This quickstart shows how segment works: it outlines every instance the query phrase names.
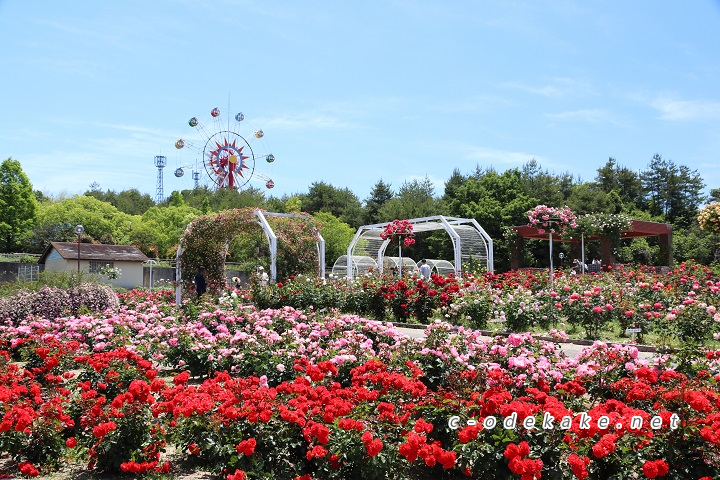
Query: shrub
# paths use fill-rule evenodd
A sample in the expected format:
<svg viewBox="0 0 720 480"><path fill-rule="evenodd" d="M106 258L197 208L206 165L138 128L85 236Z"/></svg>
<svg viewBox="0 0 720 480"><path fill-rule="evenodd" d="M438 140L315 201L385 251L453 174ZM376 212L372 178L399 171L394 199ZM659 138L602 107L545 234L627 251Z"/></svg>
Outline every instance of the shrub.
<svg viewBox="0 0 720 480"><path fill-rule="evenodd" d="M117 295L110 286L104 284L92 283L83 283L71 289L68 292L70 300L70 312L74 315L84 306L92 312L101 312L109 309L113 310L117 310L119 306L119 301Z"/></svg>
<svg viewBox="0 0 720 480"><path fill-rule="evenodd" d="M52 319L57 318L62 316L70 311L70 296L65 290L54 287L46 287L32 294L31 293L32 311L33 315L45 318Z"/></svg>
<svg viewBox="0 0 720 480"><path fill-rule="evenodd" d="M157 471L159 459L165 445L163 428L153 416L152 407L156 402L155 393L165 388L165 383L156 378L157 372L149 361L125 349L118 349L113 351L81 356L75 359L82 371L73 382L77 392L81 392L75 400L76 432L77 441L88 450L88 468L103 471L127 471L135 473L144 473L148 471Z"/></svg>
<svg viewBox="0 0 720 480"><path fill-rule="evenodd" d="M4 322L9 320L13 326L17 324L28 316L32 314L33 303L32 300L32 292L26 291L20 291L20 292L12 296L0 298L0 321Z"/></svg>
<svg viewBox="0 0 720 480"><path fill-rule="evenodd" d="M108 309L117 310L119 303L116 293L108 285L89 283L83 283L67 290L56 287L45 287L35 292L23 290L12 296L0 299L0 321L10 321L15 326L30 315L46 318L51 320L65 315L77 315L78 311L86 310L92 312L100 312Z"/></svg>

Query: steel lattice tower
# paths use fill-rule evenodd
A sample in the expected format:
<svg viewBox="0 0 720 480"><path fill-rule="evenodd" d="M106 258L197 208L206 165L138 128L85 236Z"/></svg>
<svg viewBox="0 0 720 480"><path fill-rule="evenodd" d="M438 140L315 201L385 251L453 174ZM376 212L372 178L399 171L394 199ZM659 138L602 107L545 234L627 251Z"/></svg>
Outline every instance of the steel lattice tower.
<svg viewBox="0 0 720 480"><path fill-rule="evenodd" d="M163 184L163 169L166 165L167 161L165 156L158 155L160 156L155 156L154 161L155 165L158 169L157 181L156 188L156 204L160 204L164 201Z"/></svg>

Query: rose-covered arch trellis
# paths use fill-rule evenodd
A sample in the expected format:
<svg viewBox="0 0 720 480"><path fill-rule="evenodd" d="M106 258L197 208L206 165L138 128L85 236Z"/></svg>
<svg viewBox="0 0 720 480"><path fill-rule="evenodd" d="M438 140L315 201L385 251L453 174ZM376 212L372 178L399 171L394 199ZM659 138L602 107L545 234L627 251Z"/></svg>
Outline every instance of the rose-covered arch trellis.
<svg viewBox="0 0 720 480"><path fill-rule="evenodd" d="M297 273L311 273L317 269L324 277L324 241L319 232L320 225L309 215L272 213L253 208L244 208L225 211L215 214L198 217L187 226L181 237L177 255L178 301L182 290L191 288L195 273L203 267L207 272L206 278L208 289L211 293L217 293L226 286L225 263L230 243L236 236L259 227L263 229L270 245L271 255L270 275L273 280Z"/></svg>

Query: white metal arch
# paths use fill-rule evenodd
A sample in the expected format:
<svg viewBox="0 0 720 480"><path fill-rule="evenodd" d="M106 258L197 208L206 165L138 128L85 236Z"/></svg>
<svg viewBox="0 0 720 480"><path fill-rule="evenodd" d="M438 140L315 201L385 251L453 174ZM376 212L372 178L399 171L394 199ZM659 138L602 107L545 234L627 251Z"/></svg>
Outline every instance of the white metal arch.
<svg viewBox="0 0 720 480"><path fill-rule="evenodd" d="M419 232L445 229L453 244L454 256L454 270L457 275L462 274L462 262L473 258L485 264L488 271L494 271L493 244L492 240L482 227L473 219L450 217L438 215L411 219L407 220L413 225L413 232ZM378 267L382 273L384 255L390 240L383 240L380 236L387 223L360 226L347 249L347 257L360 256L376 256ZM348 273L348 279L353 279L351 269Z"/></svg>
<svg viewBox="0 0 720 480"><path fill-rule="evenodd" d="M273 281L277 281L277 269L276 265L277 253L277 237L268 222L266 217L307 218L307 216L298 214L289 214L273 212L264 212L257 208L253 213L257 217L256 222L263 230L269 243L271 260L270 271L270 277ZM179 305L182 301L182 288L181 284L182 274L181 263L180 258L183 251L183 243L181 241L176 254L176 303ZM318 266L319 276L324 279L325 277L325 241L319 231L316 230L318 255Z"/></svg>

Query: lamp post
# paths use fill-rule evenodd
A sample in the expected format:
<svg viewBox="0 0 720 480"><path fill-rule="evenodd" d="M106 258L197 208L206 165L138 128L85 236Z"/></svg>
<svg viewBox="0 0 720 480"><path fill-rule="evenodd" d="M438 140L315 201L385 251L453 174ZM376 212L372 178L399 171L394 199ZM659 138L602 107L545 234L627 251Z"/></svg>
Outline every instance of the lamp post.
<svg viewBox="0 0 720 480"><path fill-rule="evenodd" d="M156 262L155 260L151 259L146 262L150 264L149 277L149 287L152 292L153 286L153 266Z"/></svg>
<svg viewBox="0 0 720 480"><path fill-rule="evenodd" d="M75 227L75 231L77 235L77 266L78 276L80 273L80 235L84 233L84 227L80 224Z"/></svg>
<svg viewBox="0 0 720 480"><path fill-rule="evenodd" d="M553 253L553 239L552 232L553 234L552 227L549 232L549 239L550 261L550 275L549 273L550 281L550 290L553 291L554 289L554 276Z"/></svg>

